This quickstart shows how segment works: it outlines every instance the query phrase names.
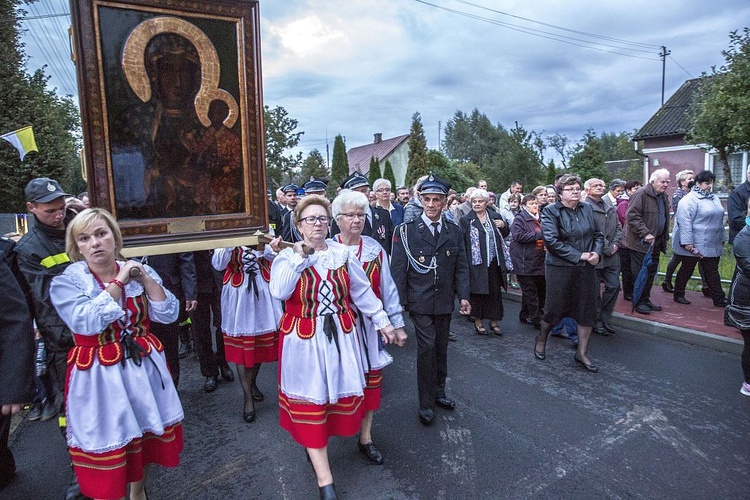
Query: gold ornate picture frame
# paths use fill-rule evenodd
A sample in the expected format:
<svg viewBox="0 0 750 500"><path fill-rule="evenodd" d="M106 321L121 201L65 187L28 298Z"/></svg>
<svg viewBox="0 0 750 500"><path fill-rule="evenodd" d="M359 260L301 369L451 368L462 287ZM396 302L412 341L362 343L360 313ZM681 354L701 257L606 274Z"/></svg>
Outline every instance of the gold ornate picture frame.
<svg viewBox="0 0 750 500"><path fill-rule="evenodd" d="M177 244L182 249L211 247L210 241L242 238L268 226L264 165L263 120L258 1L246 0L217 0L202 2L175 0L135 1L73 0L74 40L84 140L84 157L91 203L112 211L121 227L126 247Z"/></svg>

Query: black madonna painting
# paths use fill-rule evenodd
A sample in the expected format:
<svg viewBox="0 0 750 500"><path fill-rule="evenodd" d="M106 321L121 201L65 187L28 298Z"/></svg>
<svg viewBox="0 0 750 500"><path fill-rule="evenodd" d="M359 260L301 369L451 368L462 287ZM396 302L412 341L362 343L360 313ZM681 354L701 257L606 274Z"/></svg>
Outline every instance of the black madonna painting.
<svg viewBox="0 0 750 500"><path fill-rule="evenodd" d="M111 2L89 0L77 2L76 17L78 70L83 89L80 93L89 188L95 204L112 210L127 237L162 238L210 237L212 232L238 231L264 227L266 214L262 137L262 113L257 1L182 2L173 0L142 2L127 1Z"/></svg>

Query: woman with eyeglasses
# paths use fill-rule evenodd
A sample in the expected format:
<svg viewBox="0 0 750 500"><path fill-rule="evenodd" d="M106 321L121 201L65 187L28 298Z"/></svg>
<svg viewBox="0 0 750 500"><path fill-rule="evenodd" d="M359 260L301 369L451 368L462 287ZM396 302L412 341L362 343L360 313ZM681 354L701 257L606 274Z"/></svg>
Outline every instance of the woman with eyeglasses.
<svg viewBox="0 0 750 500"><path fill-rule="evenodd" d="M272 362L278 360L278 325L282 314L281 303L271 296L268 283L270 279L270 268L281 237L277 237L262 250L245 246L217 249L212 256L212 266L219 271L224 271L221 302L222 331L225 348L225 360L235 364L239 381L243 392L243 420L248 423L254 422L256 417L255 402L264 401L264 395L258 387L256 382L261 364L265 362Z"/></svg>
<svg viewBox="0 0 750 500"><path fill-rule="evenodd" d="M388 315L373 290L361 263L345 245L326 239L331 215L329 202L320 196L312 195L303 198L295 208L294 219L303 240L281 251L275 259L271 271L270 289L273 296L286 304L280 323L279 389L280 425L299 443L306 448L307 456L315 471L321 499L336 498L327 450L328 438L333 435L350 436L358 433L366 412L364 401L365 373L354 306L359 313L371 319L375 328L379 329L384 343L392 342L397 338Z"/></svg>
<svg viewBox="0 0 750 500"><path fill-rule="evenodd" d="M366 200L363 194L349 190L342 190L332 203L333 216L341 231L333 240L346 246L354 257L361 262L375 295L381 300L396 334L395 343L401 347L406 341L406 335L403 329L404 323L398 291L391 275L388 255L380 244L372 238L362 235L365 220ZM358 324L361 336L360 348L365 372L366 387L364 391L364 404L366 413L361 426L357 448L372 462L379 465L383 463L383 456L373 443L371 430L375 411L380 407L383 368L394 360L384 348L384 343L371 319L358 313Z"/></svg>
<svg viewBox="0 0 750 500"><path fill-rule="evenodd" d="M599 369L589 360L587 352L592 328L596 323L596 299L598 283L596 277L595 267L603 252L604 237L597 227L591 205L581 202L581 179L575 175L565 174L558 180L557 189L560 200L545 207L541 216L542 235L547 249L545 264L546 290L546 304L540 332L536 339L533 355L540 360L546 359L546 345L549 331L565 317L573 318L577 324L578 344L574 361L587 371L595 373Z"/></svg>

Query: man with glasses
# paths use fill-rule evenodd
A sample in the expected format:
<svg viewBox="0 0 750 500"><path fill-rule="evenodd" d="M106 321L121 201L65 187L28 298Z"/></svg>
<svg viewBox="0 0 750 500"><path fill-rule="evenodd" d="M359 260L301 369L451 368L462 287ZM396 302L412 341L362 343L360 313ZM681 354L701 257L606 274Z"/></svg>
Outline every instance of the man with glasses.
<svg viewBox="0 0 750 500"><path fill-rule="evenodd" d="M376 195L376 199L375 206L382 208L389 213L394 228L403 222L404 209L402 205L395 204L391 202L391 182L387 179L381 178L374 181L372 188Z"/></svg>
<svg viewBox="0 0 750 500"><path fill-rule="evenodd" d="M641 314L649 314L653 311L662 311L661 306L654 305L650 300L650 293L658 267L660 253L666 252L669 229L669 201L666 191L670 182L670 172L666 169L658 169L652 173L649 184L638 190L631 196L628 207L624 239L625 246L630 249L631 259L631 271L633 276L637 276L647 252L651 253L653 260L652 265L648 269L648 274L642 294L640 298L633 297L635 311Z"/></svg>
<svg viewBox="0 0 750 500"><path fill-rule="evenodd" d="M420 196L424 211L417 219L398 227L393 238L392 274L399 292L401 303L408 311L414 325L418 346L417 368L419 401L418 419L427 427L435 420L434 405L449 410L455 409L455 402L446 396L445 389L447 374L447 351L451 318L456 297L460 300L460 314L469 315L471 311L469 300L469 271L462 229L441 216L450 185L431 174L420 186Z"/></svg>
<svg viewBox="0 0 750 500"><path fill-rule="evenodd" d="M374 238L390 255L391 249L391 240L393 233L394 224L391 220L391 216L387 210L376 205L374 206L368 206L364 228L361 234ZM341 184L341 188L360 192L369 197L370 192L368 179L357 172L353 172ZM341 232L334 219L331 228L331 237Z"/></svg>

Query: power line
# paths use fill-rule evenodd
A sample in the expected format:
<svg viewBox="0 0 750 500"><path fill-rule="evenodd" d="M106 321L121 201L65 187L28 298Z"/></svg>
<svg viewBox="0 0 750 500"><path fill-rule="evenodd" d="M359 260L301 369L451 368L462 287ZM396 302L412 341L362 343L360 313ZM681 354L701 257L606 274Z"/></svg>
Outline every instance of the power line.
<svg viewBox="0 0 750 500"><path fill-rule="evenodd" d="M694 76L687 70L682 66L670 55L669 58L675 64L687 74L690 78L694 78Z"/></svg>
<svg viewBox="0 0 750 500"><path fill-rule="evenodd" d="M422 0L413 0L419 3L465 17L504 27L516 31L547 39L553 40L575 46L628 57L652 61L656 61L661 60L656 58L650 58L603 48L600 47L602 46L620 50L626 50L642 52L649 52L639 49L634 49L627 47L615 46L601 43L595 46L589 41L557 34L504 22L459 10L453 9L438 5Z"/></svg>

